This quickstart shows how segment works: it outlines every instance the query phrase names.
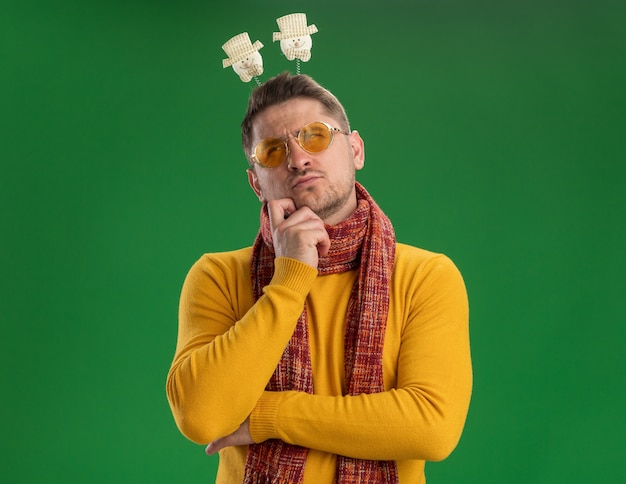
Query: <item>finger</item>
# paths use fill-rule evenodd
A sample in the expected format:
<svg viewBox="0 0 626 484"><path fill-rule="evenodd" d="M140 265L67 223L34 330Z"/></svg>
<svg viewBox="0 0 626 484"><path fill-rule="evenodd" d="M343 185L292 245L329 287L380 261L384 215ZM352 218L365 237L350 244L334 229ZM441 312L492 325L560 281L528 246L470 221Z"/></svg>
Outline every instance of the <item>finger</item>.
<svg viewBox="0 0 626 484"><path fill-rule="evenodd" d="M270 221L270 226L275 227L284 221L288 216L296 211L296 206L292 199L286 198L282 199L273 200L268 202L268 213Z"/></svg>
<svg viewBox="0 0 626 484"><path fill-rule="evenodd" d="M206 446L205 450L205 454L211 456L209 455L213 455L216 453L220 450L219 441L220 440L212 442Z"/></svg>
<svg viewBox="0 0 626 484"><path fill-rule="evenodd" d="M330 248L330 240L323 220L307 206L303 206L294 213L290 218L289 222L292 223L298 222L299 227L313 231L317 234L316 246L320 255L326 255Z"/></svg>
<svg viewBox="0 0 626 484"><path fill-rule="evenodd" d="M231 434L231 435L218 439L208 444L204 452L208 455L212 455L218 452L224 448L233 445Z"/></svg>
<svg viewBox="0 0 626 484"><path fill-rule="evenodd" d="M276 241L284 240L281 238L286 235L291 242L294 242L317 246L320 241L324 247L329 243L328 236L324 223L317 215L312 212L307 213L302 208L295 212L286 220L277 227L273 227L273 233Z"/></svg>
<svg viewBox="0 0 626 484"><path fill-rule="evenodd" d="M317 245L318 253L322 256L324 256L328 254L330 247L330 241L329 237L328 232L324 229L322 236L319 240Z"/></svg>

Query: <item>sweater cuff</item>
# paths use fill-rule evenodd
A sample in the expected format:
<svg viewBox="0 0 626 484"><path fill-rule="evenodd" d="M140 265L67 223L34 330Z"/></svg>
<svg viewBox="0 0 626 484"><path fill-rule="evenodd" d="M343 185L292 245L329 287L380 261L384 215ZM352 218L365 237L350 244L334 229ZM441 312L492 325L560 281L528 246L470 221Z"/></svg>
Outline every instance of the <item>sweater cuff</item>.
<svg viewBox="0 0 626 484"><path fill-rule="evenodd" d="M318 274L316 269L298 260L286 257L277 257L275 261L274 273L270 284L275 286L275 284L287 287L301 294L308 294Z"/></svg>
<svg viewBox="0 0 626 484"><path fill-rule="evenodd" d="M281 399L282 392L275 392L265 391L257 403L250 416L250 436L255 443L263 442L269 439L278 438L277 423L277 414Z"/></svg>

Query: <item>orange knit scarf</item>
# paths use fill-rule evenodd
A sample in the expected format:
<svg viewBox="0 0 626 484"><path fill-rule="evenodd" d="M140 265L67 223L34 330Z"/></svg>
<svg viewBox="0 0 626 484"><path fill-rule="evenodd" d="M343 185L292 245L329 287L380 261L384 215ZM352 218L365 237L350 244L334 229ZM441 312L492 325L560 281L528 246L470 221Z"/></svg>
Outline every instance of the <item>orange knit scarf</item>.
<svg viewBox="0 0 626 484"><path fill-rule="evenodd" d="M384 392L382 364L383 344L389 305L389 289L395 254L395 235L390 221L362 186L356 182L358 206L353 216L336 226L326 226L331 242L329 254L320 258L318 268L319 275L338 273L360 268L358 281L352 289L347 314L347 323L344 340L345 354L345 374L349 395ZM308 449L292 445L276 439L249 446L243 484L277 484L302 482ZM266 388L270 391L295 390L314 393L307 319L306 305L296 328L272 377ZM394 461L370 461L338 456L336 476L338 483L397 483L397 468ZM264 204L261 214L261 227L253 247L251 274L255 299L261 296L263 287L270 283L274 269L274 252L267 208Z"/></svg>

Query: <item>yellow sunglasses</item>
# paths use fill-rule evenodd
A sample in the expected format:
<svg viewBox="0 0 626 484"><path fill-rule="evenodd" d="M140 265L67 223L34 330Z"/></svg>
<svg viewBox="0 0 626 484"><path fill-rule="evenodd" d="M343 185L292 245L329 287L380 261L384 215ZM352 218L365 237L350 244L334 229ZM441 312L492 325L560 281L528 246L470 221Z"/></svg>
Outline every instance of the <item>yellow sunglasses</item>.
<svg viewBox="0 0 626 484"><path fill-rule="evenodd" d="M347 135L349 134L324 122L319 121L308 124L286 139L277 137L267 138L259 142L256 146L251 156L252 161L267 168L274 168L282 164L288 156L289 152L287 141L292 138L296 138L299 145L302 149L309 153L318 153L327 149L333 141L335 132Z"/></svg>

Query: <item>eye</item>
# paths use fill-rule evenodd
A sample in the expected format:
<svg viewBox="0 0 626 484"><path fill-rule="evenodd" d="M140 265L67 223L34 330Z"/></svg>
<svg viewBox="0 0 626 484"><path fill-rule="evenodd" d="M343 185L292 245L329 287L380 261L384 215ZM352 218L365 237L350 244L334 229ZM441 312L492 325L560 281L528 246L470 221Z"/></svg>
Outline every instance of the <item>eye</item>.
<svg viewBox="0 0 626 484"><path fill-rule="evenodd" d="M323 136L326 130L320 127L315 126L308 129L306 134L310 137L319 136Z"/></svg>

